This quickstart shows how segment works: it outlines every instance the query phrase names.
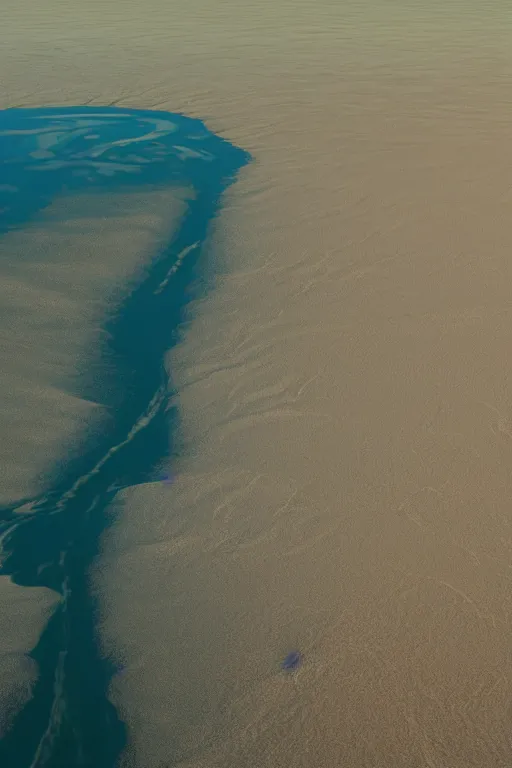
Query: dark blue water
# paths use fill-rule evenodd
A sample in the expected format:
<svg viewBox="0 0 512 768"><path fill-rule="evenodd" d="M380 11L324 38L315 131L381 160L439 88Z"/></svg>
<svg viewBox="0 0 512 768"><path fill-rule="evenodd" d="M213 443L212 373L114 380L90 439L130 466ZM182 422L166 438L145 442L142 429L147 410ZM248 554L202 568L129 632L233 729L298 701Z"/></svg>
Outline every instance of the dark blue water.
<svg viewBox="0 0 512 768"><path fill-rule="evenodd" d="M282 669L287 672L291 672L297 670L301 666L302 662L302 657L299 651L294 650L289 652L283 660L281 664Z"/></svg>
<svg viewBox="0 0 512 768"><path fill-rule="evenodd" d="M102 658L97 631L98 608L89 587L88 572L99 550L99 538L112 519L111 503L119 489L157 478L176 450L178 414L168 407L173 387L164 366L164 355L177 341L185 304L196 292L206 290L211 272L202 255L202 245L212 219L218 214L223 192L249 158L248 154L209 132L202 123L173 113L81 107L61 109L16 109L0 111L0 259L2 233L22 227L56 197L82 190L124 192L190 186L196 192L178 231L157 254L127 298L105 319L106 339L93 377L84 372L78 394L104 404L109 415L100 434L84 436L84 444L60 460L40 497L22 500L0 511L0 536L4 535L1 574L8 574L17 585L49 587L63 597L30 655L39 666L31 700L25 705L0 743L0 768L75 768L110 768L116 764L127 738L125 726L106 696L110 678L117 669L113 660ZM178 255L198 242L182 261ZM31 501L30 514L20 508Z"/></svg>

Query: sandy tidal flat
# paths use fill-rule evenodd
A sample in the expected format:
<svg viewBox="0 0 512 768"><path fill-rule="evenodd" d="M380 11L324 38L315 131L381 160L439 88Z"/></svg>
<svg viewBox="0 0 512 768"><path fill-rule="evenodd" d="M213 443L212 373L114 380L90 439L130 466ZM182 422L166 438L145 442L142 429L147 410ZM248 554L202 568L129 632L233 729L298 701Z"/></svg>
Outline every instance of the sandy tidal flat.
<svg viewBox="0 0 512 768"><path fill-rule="evenodd" d="M111 696L131 730L124 766L246 767L333 766L413 768L505 768L511 761L511 458L510 359L511 319L510 138L511 16L505 2L389 3L250 3L174 2L65 4L45 0L26 12L13 4L8 17L2 65L2 104L103 103L181 111L197 117L255 156L228 195L208 246L217 275L213 292L193 305L182 345L169 356L187 449L172 487L148 485L126 491L118 499L118 522L106 537L94 578L104 606L102 633L105 648L126 662L125 672L113 681ZM305 662L295 676L282 676L278 664L291 648L300 648Z"/></svg>

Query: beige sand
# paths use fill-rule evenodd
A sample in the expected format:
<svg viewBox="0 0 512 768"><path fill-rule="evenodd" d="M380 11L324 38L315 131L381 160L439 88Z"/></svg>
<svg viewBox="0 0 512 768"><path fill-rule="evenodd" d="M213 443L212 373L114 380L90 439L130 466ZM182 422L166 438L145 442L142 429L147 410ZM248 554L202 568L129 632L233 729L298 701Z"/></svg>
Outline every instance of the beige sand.
<svg viewBox="0 0 512 768"><path fill-rule="evenodd" d="M30 697L31 685L37 673L36 665L26 655L37 643L41 628L56 604L57 598L50 590L23 588L15 585L4 575L0 580L0 614L2 621L2 637L0 649L0 739L8 728L15 713Z"/></svg>
<svg viewBox="0 0 512 768"><path fill-rule="evenodd" d="M168 361L181 387L179 401L190 455L181 463L175 488L138 487L120 497L119 522L107 538L96 576L105 604L104 643L128 662L128 669L113 685L112 696L131 728L125 765L236 768L305 766L487 768L510 766L511 584L510 461L512 457L509 348L511 333L510 129L511 19L506 2L383 2L236 2L232 0L60 3L43 0L28 11L12 2L1 62L16 55L16 67L2 66L4 102L21 104L90 102L180 110L199 117L256 156L227 197L210 246L220 272L215 292L192 308L185 342ZM304 666L295 678L278 674L279 660L294 646L304 651Z"/></svg>
<svg viewBox="0 0 512 768"><path fill-rule="evenodd" d="M102 404L79 399L81 373L93 373L104 336L101 325L111 303L115 304L129 289L131 284L177 224L184 211L187 190L113 195L83 195L57 200L29 226L0 238L0 308L2 316L0 386L4 406L0 410L0 503L12 502L43 493L56 463L101 420L108 417ZM48 590L16 587L6 576L0 579L0 732L7 726L19 706L26 701L36 669L25 655L33 648L58 597ZM0 536L0 562L2 558L2 540Z"/></svg>
<svg viewBox="0 0 512 768"><path fill-rule="evenodd" d="M46 474L62 453L102 416L100 404L82 400L73 394L81 392L78 371L92 371L105 336L101 326L111 304L122 298L137 275L175 226L185 207L183 200L172 192L135 192L117 195L84 194L56 201L23 230L11 232L2 238L1 287L0 309L2 314L0 387L5 400L0 417L0 431L9 438L0 442L0 502L11 502L39 492L45 488Z"/></svg>

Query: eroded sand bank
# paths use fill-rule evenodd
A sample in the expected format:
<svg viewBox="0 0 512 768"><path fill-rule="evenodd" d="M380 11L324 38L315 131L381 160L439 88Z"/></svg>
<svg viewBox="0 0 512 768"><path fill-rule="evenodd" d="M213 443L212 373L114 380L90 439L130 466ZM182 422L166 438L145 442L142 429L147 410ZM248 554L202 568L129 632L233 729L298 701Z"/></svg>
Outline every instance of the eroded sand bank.
<svg viewBox="0 0 512 768"><path fill-rule="evenodd" d="M112 686L112 696L131 729L125 765L158 766L436 766L492 768L510 765L510 589L511 577L509 340L511 335L510 127L511 23L505 3L390 4L386 3L214 3L202 0L186 5L153 1L141 4L34 5L33 14L8 13L9 45L19 58L3 85L10 103L112 103L185 112L199 117L256 157L227 196L210 245L219 274L213 294L193 307L185 339L170 360L190 455L178 466L174 487L143 486L121 496L119 522L106 538L95 581L104 598L104 643L128 665ZM279 660L294 646L305 654L302 669L289 679L279 673Z"/></svg>
<svg viewBox="0 0 512 768"><path fill-rule="evenodd" d="M26 654L36 645L41 629L57 602L57 596L48 589L28 589L14 585L7 577L0 577L0 614L2 622L2 639L0 649L0 738L4 735L20 707L27 701L31 694L31 686L37 674L37 667Z"/></svg>
<svg viewBox="0 0 512 768"><path fill-rule="evenodd" d="M45 489L46 473L53 470L63 451L84 438L84 432L105 416L101 404L80 399L81 376L90 375L98 361L104 337L102 325L112 306L117 304L176 225L186 207L182 198L187 192L135 191L116 195L97 193L74 195L56 201L24 228L7 233L1 240L2 260L0 265L2 326L1 335L2 361L0 384L4 398L0 424L2 433L9 438L0 442L0 500L5 503L33 496Z"/></svg>
<svg viewBox="0 0 512 768"><path fill-rule="evenodd" d="M105 335L102 326L112 307L116 307L162 244L166 243L186 208L187 189L170 191L134 191L121 194L81 194L58 199L33 221L1 237L0 306L2 315L0 388L2 392L0 459L0 500L4 503L19 503L26 514L33 499L40 500L50 484L48 473L56 474L56 464L74 455L81 440L110 418L103 403L82 399L83 380L109 376L98 363ZM0 582L0 734L30 694L30 685L38 669L27 655L33 649L59 596L47 589L18 588L5 576ZM17 526L15 520L1 533L0 541Z"/></svg>

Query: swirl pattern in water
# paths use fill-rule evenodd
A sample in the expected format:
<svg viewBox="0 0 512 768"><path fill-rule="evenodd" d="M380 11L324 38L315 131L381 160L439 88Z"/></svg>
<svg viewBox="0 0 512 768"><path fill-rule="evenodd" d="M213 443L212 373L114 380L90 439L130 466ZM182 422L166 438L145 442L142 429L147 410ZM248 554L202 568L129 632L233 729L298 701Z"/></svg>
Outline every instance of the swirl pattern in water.
<svg viewBox="0 0 512 768"><path fill-rule="evenodd" d="M78 189L91 184L119 184L125 181L140 183L191 183L195 186L205 181L214 183L247 162L249 156L207 130L201 121L178 115L148 111L111 108L76 108L61 109L11 109L0 112L0 164L2 171L0 186L1 227L22 222L28 205L48 200L65 185L67 189Z"/></svg>

